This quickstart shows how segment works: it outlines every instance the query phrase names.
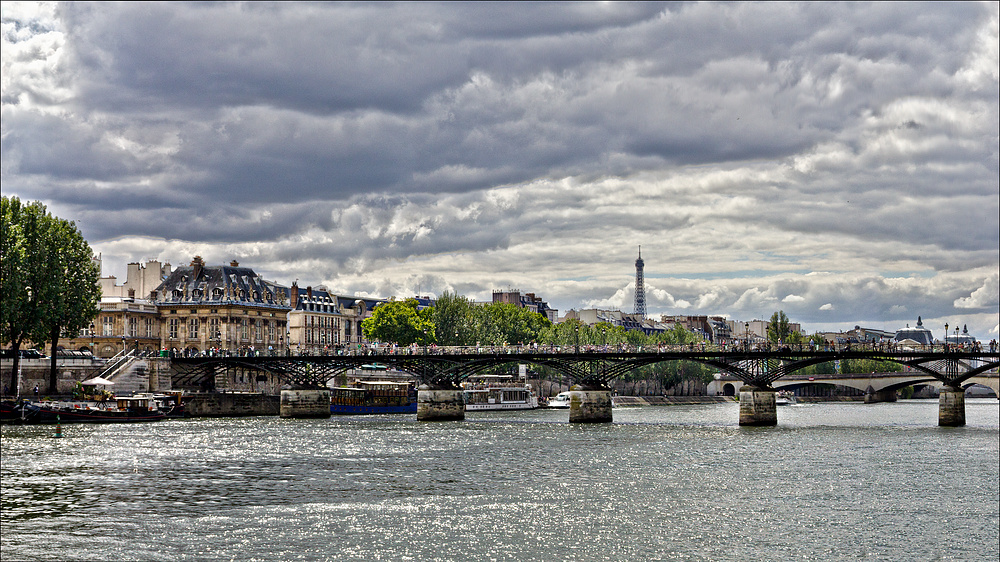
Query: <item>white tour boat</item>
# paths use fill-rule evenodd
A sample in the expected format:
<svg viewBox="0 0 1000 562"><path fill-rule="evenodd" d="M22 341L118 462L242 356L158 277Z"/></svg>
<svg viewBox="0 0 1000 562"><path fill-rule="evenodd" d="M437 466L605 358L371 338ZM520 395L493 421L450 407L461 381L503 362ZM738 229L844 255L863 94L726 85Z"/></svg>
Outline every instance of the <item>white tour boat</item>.
<svg viewBox="0 0 1000 562"><path fill-rule="evenodd" d="M790 392L786 391L776 391L775 402L776 406L795 404L796 400L794 394Z"/></svg>
<svg viewBox="0 0 1000 562"><path fill-rule="evenodd" d="M474 382L468 382L464 384L464 397L467 411L504 410L522 410L539 408L537 397L529 385L518 384L509 377L485 376Z"/></svg>
<svg viewBox="0 0 1000 562"><path fill-rule="evenodd" d="M570 392L561 392L554 397L549 399L548 404L548 408L562 409L566 409L570 408Z"/></svg>

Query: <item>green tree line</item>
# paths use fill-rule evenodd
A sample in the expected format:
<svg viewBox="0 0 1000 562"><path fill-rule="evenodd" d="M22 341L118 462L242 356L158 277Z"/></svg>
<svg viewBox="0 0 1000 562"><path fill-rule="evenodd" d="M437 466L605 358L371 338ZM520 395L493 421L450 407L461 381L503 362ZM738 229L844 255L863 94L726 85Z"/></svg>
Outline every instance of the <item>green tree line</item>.
<svg viewBox="0 0 1000 562"><path fill-rule="evenodd" d="M60 337L71 337L90 324L97 314L100 299L99 272L90 247L74 223L54 216L39 202L23 203L16 197L3 197L0 203L0 288L0 344L11 347L14 357L8 388L15 389L20 358L18 352L24 343L51 344L48 392L56 391L56 353Z"/></svg>

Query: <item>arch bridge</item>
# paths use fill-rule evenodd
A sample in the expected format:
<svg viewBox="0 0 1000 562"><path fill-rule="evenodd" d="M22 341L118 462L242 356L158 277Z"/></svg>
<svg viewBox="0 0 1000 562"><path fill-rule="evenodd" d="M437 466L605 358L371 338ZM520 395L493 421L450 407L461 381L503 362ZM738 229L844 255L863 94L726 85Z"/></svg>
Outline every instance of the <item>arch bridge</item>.
<svg viewBox="0 0 1000 562"><path fill-rule="evenodd" d="M960 405L960 424L945 420L945 409L956 410L958 404L945 408L945 400L956 401L970 379L1000 366L1000 353L938 347L925 350L840 349L823 351L789 348L754 350L737 349L708 350L685 346L649 350L579 350L573 347L555 348L508 347L494 348L406 348L406 353L369 352L363 355L204 357L173 359L174 379L182 385L199 384L205 386L222 372L234 369L267 373L287 384L300 388L326 388L328 381L343 373L375 363L413 375L420 383L420 396L430 405L422 419L439 419L432 414L439 399L449 403L461 398L460 383L469 377L513 364L531 364L550 368L575 382L579 390L571 408L571 421L611 421L609 382L644 366L673 361L691 361L714 367L742 381L741 398L741 425L772 425L777 422L773 407L775 382L806 367L829 362L854 359L890 361L913 369L913 383L934 379L943 383L940 424L945 425L964 425L964 400ZM455 419L452 412L443 418ZM763 414L752 413L759 408Z"/></svg>

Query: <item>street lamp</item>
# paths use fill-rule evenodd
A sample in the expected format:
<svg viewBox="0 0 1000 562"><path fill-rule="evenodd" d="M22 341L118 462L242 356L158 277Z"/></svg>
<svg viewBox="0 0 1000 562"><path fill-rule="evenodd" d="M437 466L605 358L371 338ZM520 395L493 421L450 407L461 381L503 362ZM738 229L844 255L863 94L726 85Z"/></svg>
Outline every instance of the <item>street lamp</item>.
<svg viewBox="0 0 1000 562"><path fill-rule="evenodd" d="M944 326L945 328L944 337L943 342L946 347L947 345L947 341L949 326L950 325L946 322Z"/></svg>
<svg viewBox="0 0 1000 562"><path fill-rule="evenodd" d="M90 335L91 339L91 349L90 349L92 356L96 356L94 346L95 332L95 326L92 321L89 326Z"/></svg>
<svg viewBox="0 0 1000 562"><path fill-rule="evenodd" d="M750 347L749 322L745 322L745 341L746 351L749 351Z"/></svg>

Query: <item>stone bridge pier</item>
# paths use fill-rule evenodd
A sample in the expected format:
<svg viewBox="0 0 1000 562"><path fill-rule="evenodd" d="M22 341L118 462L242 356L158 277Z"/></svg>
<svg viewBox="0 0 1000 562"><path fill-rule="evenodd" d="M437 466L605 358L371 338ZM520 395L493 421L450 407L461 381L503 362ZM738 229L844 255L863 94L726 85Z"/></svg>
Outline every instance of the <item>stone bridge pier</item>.
<svg viewBox="0 0 1000 562"><path fill-rule="evenodd" d="M966 425L965 407L965 393L963 389L949 386L944 386L940 392L939 399L939 426L953 427L957 427Z"/></svg>
<svg viewBox="0 0 1000 562"><path fill-rule="evenodd" d="M868 404L884 402L897 402L897 393L895 388L884 389L880 390L875 390L872 386L868 386L864 399L864 403Z"/></svg>
<svg viewBox="0 0 1000 562"><path fill-rule="evenodd" d="M611 392L609 388L597 386L577 386L572 387L570 394L570 423L608 423L613 422Z"/></svg>
<svg viewBox="0 0 1000 562"><path fill-rule="evenodd" d="M423 383L418 389L417 421L456 421L465 419L465 403L464 394L461 388L436 386Z"/></svg>
<svg viewBox="0 0 1000 562"><path fill-rule="evenodd" d="M773 426L777 425L776 391L772 389L763 389L749 385L745 385L740 388L740 395L739 405L740 409L739 426Z"/></svg>
<svg viewBox="0 0 1000 562"><path fill-rule="evenodd" d="M331 414L331 391L327 389L305 388L281 389L279 408L279 417L284 418L329 418Z"/></svg>

